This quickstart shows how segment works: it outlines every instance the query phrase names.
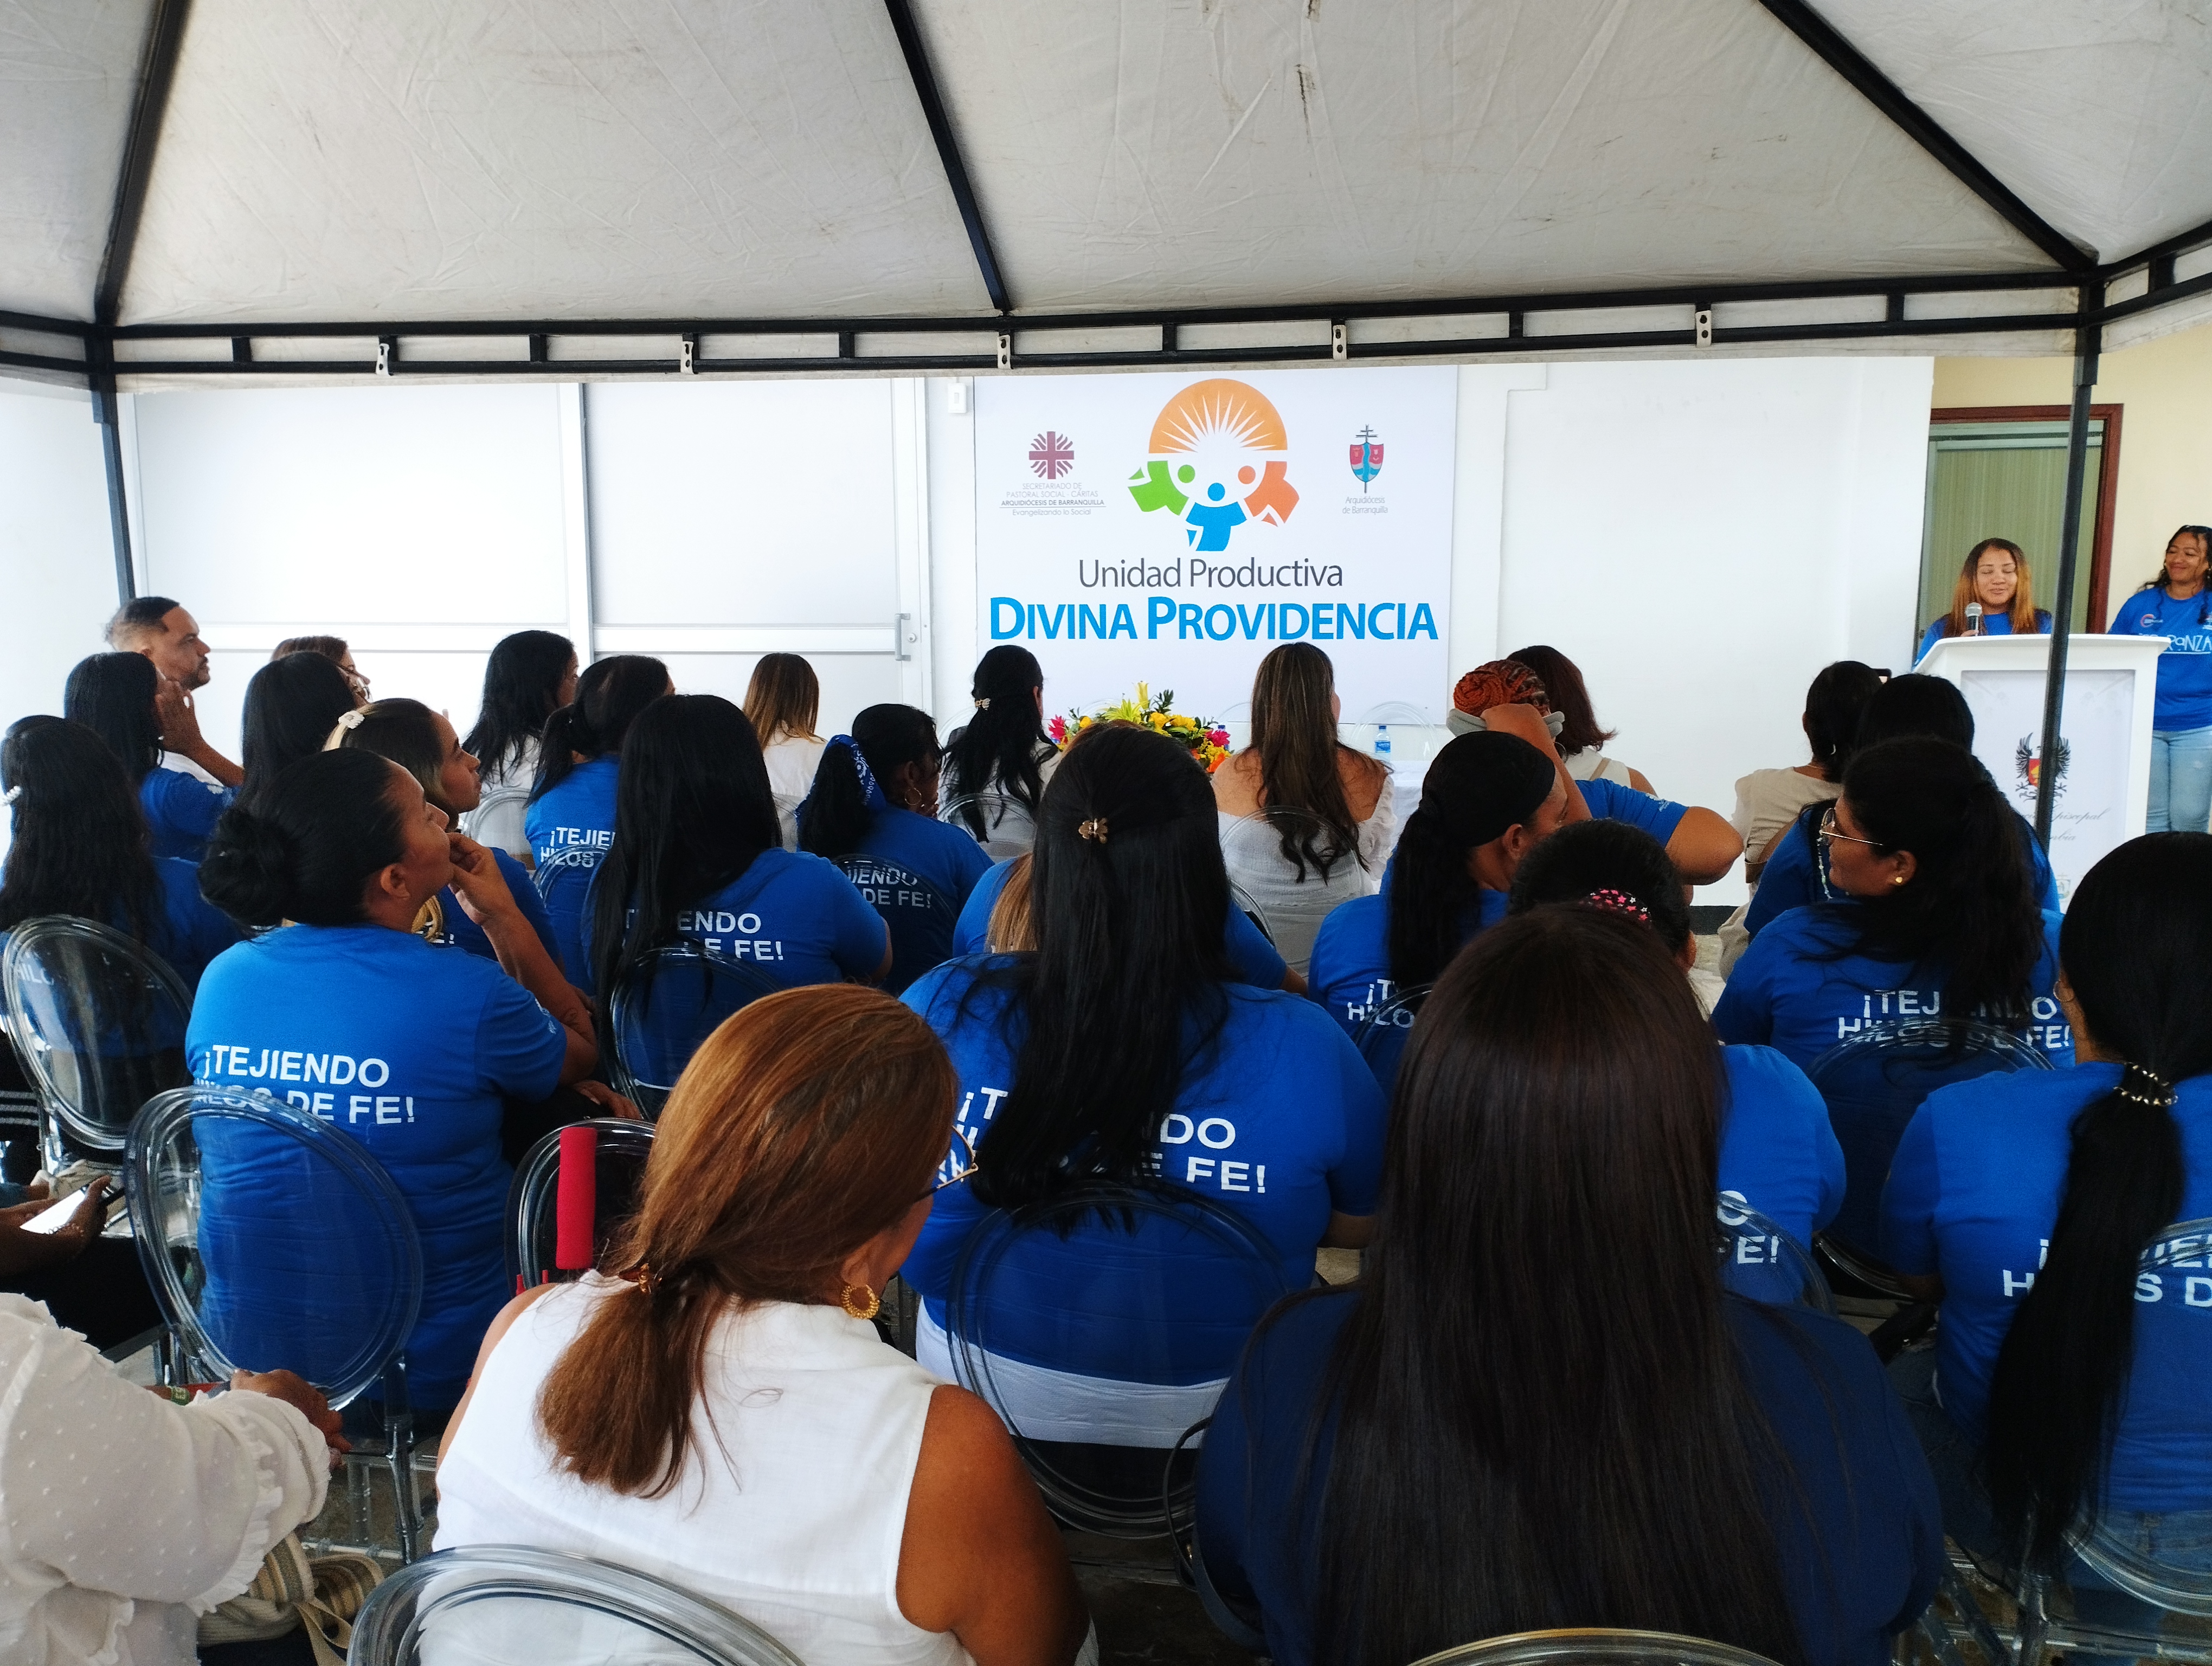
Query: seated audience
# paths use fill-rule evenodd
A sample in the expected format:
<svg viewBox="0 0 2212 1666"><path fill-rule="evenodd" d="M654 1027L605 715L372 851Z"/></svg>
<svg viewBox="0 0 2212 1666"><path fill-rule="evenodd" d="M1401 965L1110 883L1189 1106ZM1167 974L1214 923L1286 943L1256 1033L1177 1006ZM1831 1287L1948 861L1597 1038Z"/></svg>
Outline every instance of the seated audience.
<svg viewBox="0 0 2212 1666"><path fill-rule="evenodd" d="M524 826L526 805L539 769L541 735L550 713L574 701L579 678L578 657L570 639L550 631L531 629L510 634L495 645L488 659L477 716L464 747L481 760L481 796L478 806L462 819L461 829L467 836L528 864L534 859Z"/></svg>
<svg viewBox="0 0 2212 1666"><path fill-rule="evenodd" d="M11 1201L0 1208L0 1289L43 1305L57 1324L77 1333L98 1350L117 1347L166 1322L146 1280L133 1239L104 1236L107 1201L120 1185L105 1174L96 1174L76 1196L76 1209L59 1228L33 1232L28 1226L56 1203L47 1181L4 1189Z"/></svg>
<svg viewBox="0 0 2212 1666"><path fill-rule="evenodd" d="M1833 1219L1846 1192L1844 1158L1821 1097L1798 1067L1770 1047L1730 1044L1721 1049L1723 1068L1718 1180L1723 1198L1757 1210L1809 1249L1814 1234ZM1579 903L1613 909L1648 922L1677 965L1689 972L1698 952L1680 873L1650 836L1616 821L1590 820L1566 829L1530 853L1514 877L1510 911L1516 915L1548 903Z"/></svg>
<svg viewBox="0 0 2212 1666"><path fill-rule="evenodd" d="M1308 642L1277 646L1261 660L1252 690L1249 746L1223 761L1211 778L1219 813L1228 822L1270 809L1301 810L1310 819L1305 826L1284 828L1279 850L1291 884L1304 884L1310 867L1324 885L1340 863L1364 871L1379 871L1396 828L1392 774L1380 759L1343 745L1336 737L1341 704L1334 687L1334 666L1326 653Z"/></svg>
<svg viewBox="0 0 2212 1666"><path fill-rule="evenodd" d="M1228 890L1206 775L1185 750L1158 735L1114 730L1070 749L1045 797L1032 864L1034 952L951 963L922 976L905 996L945 1042L959 1079L957 1134L975 1142L974 1181L944 1193L902 1272L923 1298L917 1358L939 1375L951 1375L945 1306L968 1235L989 1211L1050 1200L1096 1181L1188 1189L1247 1220L1276 1253L1284 1288L1310 1284L1317 1247L1364 1243L1381 1155L1384 1104L1373 1079L1349 1041L1310 1002L1238 982L1222 945ZM1032 1369L1021 1372L1039 1423L1077 1442L1102 1396L1143 1402L1158 1419L1123 1445L1167 1445L1194 1420L1234 1353L1220 1352L1206 1288L1212 1252L1188 1249L1189 1315L1161 1315L1164 1393L1127 1396L1136 1304L1159 1279L1158 1244L1103 1222L1038 1245L1024 1263L1043 1287L1058 1287L1062 1304L993 1311L988 1332Z"/></svg>
<svg viewBox="0 0 2212 1666"><path fill-rule="evenodd" d="M2169 1225L2212 1215L2212 1019L2199 982L2212 952L2212 836L2169 832L2129 841L2099 861L2074 891L2061 935L2058 994L2072 1025L2079 1062L2074 1069L1985 1076L1929 1094L1899 1144L1881 1207L1883 1256L1942 1310L1935 1349L1902 1353L1891 1364L1942 1491L1946 1530L1978 1560L2066 1574L2084 1619L2141 1627L2154 1611L2113 1591L2068 1553L2062 1535L2094 1523L2166 1564L2212 1572L2212 1436L2203 1414L2201 1388L2212 1357L2198 1339L2202 1260L2139 1282L2139 1256ZM2142 1326L2171 1317L2186 1329L2146 1333Z"/></svg>
<svg viewBox="0 0 2212 1666"><path fill-rule="evenodd" d="M1915 673L1892 678L1867 698L1852 750L1854 754L1886 740L1915 737L1939 739L1971 753L1975 724L1961 691L1948 681ZM1788 910L1835 898L1820 848L1826 802L1816 802L1805 807L1791 827L1771 841L1759 885L1744 912L1742 925L1747 938L1754 938L1771 921ZM2057 912L2059 907L2055 879L2045 854L2031 825L2014 811L2014 817L2033 891L2043 910Z"/></svg>
<svg viewBox="0 0 2212 1666"><path fill-rule="evenodd" d="M1543 732L1531 708L1492 708L1493 728L1457 736L1430 763L1419 806L1407 820L1376 895L1353 898L1331 911L1316 938L1310 966L1309 990L1347 1033L1355 1035L1378 1010L1401 994L1432 982L1469 938L1504 916L1515 873L1527 855L1583 809L1555 757L1507 727L1511 723L1528 734Z"/></svg>
<svg viewBox="0 0 2212 1666"><path fill-rule="evenodd" d="M858 884L890 927L894 958L885 984L895 994L951 955L954 921L992 860L968 831L936 819L942 763L933 722L926 713L905 705L883 704L866 708L853 719L853 733L832 737L817 769L811 792L797 813L799 848L832 860L859 855L876 865Z"/></svg>
<svg viewBox="0 0 2212 1666"><path fill-rule="evenodd" d="M333 660L315 654L297 654L277 659L257 671L247 684L243 708L243 745L247 793L277 777L289 764L323 750L339 718L362 704L359 696Z"/></svg>
<svg viewBox="0 0 2212 1666"><path fill-rule="evenodd" d="M436 1413L458 1400L477 1341L505 1298L502 1220L511 1172L501 1150L502 1096L534 1103L589 1075L598 1059L588 1015L532 932L486 849L453 834L409 772L366 751L340 750L300 759L225 815L200 871L204 895L246 927L274 928L221 956L203 978L186 1043L194 1077L203 1083L267 1090L332 1122L377 1157L410 1202L423 1245L421 1316L406 1347L417 1408ZM313 1281L327 1274L313 1245L273 1244L255 1234L252 1197L290 1162L289 1140L226 1126L219 1146L204 1134L202 1243L212 1304L230 1298L246 1308L261 1281ZM434 947L410 932L425 901L453 885L498 950L500 964ZM281 1364L282 1337L268 1341Z"/></svg>
<svg viewBox="0 0 2212 1666"><path fill-rule="evenodd" d="M185 607L166 597L138 597L125 604L110 620L105 634L111 650L138 654L152 662L160 676L159 711L168 753L204 775L210 785L235 788L243 779L240 766L216 752L200 733L192 700L193 692L210 682L211 650L200 635L196 620Z"/></svg>
<svg viewBox="0 0 2212 1666"><path fill-rule="evenodd" d="M994 646L979 660L970 684L975 716L950 733L945 754L945 792L948 800L975 795L999 795L1018 802L1035 818L1044 784L1058 767L1060 752L1043 731L1042 706L1042 672L1033 654L1016 644Z"/></svg>
<svg viewBox="0 0 2212 1666"><path fill-rule="evenodd" d="M154 856L198 861L216 821L235 796L235 787L211 786L196 775L163 767L167 739L157 708L161 678L149 660L133 653L89 656L73 669L65 685L64 716L100 735L122 763L142 807ZM197 727L188 711L179 721Z"/></svg>
<svg viewBox="0 0 2212 1666"><path fill-rule="evenodd" d="M289 1371L234 1374L230 1393L180 1406L125 1380L87 1340L70 1335L34 1300L0 1295L0 1377L9 1388L0 1417L0 1495L7 1498L7 1566L0 1579L0 1639L10 1661L52 1665L190 1666L198 1659L198 1616L245 1592L278 1541L320 1514L331 1466L345 1444L322 1394Z"/></svg>
<svg viewBox="0 0 2212 1666"><path fill-rule="evenodd" d="M811 663L797 654L775 653L763 654L752 671L744 703L744 714L759 739L772 794L793 806L808 795L826 740L815 731L819 708L819 683Z"/></svg>
<svg viewBox="0 0 2212 1666"><path fill-rule="evenodd" d="M1828 847L1829 882L1848 900L1793 909L1762 930L1740 960L1712 1016L1724 1041L1772 1045L1802 1067L1863 1028L1923 1020L1976 1020L2015 1030L2061 1065L2072 1062L2072 1037L2051 995L2057 917L2041 911L2028 885L2020 819L1972 755L1944 740L1911 739L1884 742L1856 753L1819 836Z"/></svg>
<svg viewBox="0 0 2212 1666"><path fill-rule="evenodd" d="M140 802L111 749L86 725L42 714L21 719L9 727L0 750L0 785L12 810L12 835L0 872L0 933L36 917L69 914L111 926L144 946L175 970L189 989L196 988L207 964L241 937L233 922L201 897L198 866L180 859L152 857Z"/></svg>
<svg viewBox="0 0 2212 1666"><path fill-rule="evenodd" d="M684 1074L659 1124L638 1208L600 1274L532 1290L509 1304L485 1338L474 1382L441 1449L437 1549L517 1542L632 1566L703 1596L766 1628L801 1659L990 1666L1068 1666L1085 1641L1086 1617L1065 1549L1005 1431L984 1402L938 1380L884 1342L868 1320L931 1211L933 1173L945 1155L956 1082L925 1025L880 993L818 987L776 994L741 1011L714 1032Z"/></svg>
<svg viewBox="0 0 2212 1666"><path fill-rule="evenodd" d="M1923 658L1941 639L1977 634L1965 611L1970 604L1979 604L1978 635L2048 634L2051 627L2051 614L2033 605L2032 574L2027 559L2018 545L2004 538L1992 538L1981 540L1968 552L1958 577L1950 609L1929 624L1921 640L1916 658Z"/></svg>
<svg viewBox="0 0 2212 1666"><path fill-rule="evenodd" d="M271 652L271 662L300 653L317 654L337 665L360 703L366 704L372 699L370 679L360 672L345 639L331 635L311 635L283 639Z"/></svg>
<svg viewBox="0 0 2212 1666"><path fill-rule="evenodd" d="M328 748L358 748L398 763L422 786L426 800L445 814L450 826L480 803L480 765L477 757L463 748L449 719L415 700L398 698L375 702L341 717L329 735ZM550 958L559 965L561 958L550 918L526 867L505 850L486 848L515 903ZM499 957L489 936L464 908L453 887L440 891L434 923L418 928L418 934L490 960Z"/></svg>
<svg viewBox="0 0 2212 1666"><path fill-rule="evenodd" d="M623 746L613 842L594 877L583 927L586 963L602 1000L611 1000L629 966L653 948L690 939L726 958L753 964L779 984L794 985L880 979L889 967L890 951L886 924L845 876L821 858L782 849L767 775L750 726L740 709L719 696L668 696L648 705L631 725Z"/></svg>
<svg viewBox="0 0 2212 1666"><path fill-rule="evenodd" d="M1557 737L1557 745L1570 775L1577 781L1606 780L1656 797L1656 789L1641 771L1602 754L1603 745L1615 738L1615 733L1601 727L1580 669L1559 650L1542 644L1516 650L1509 658L1530 668L1540 678L1552 709L1563 716L1564 723Z"/></svg>
<svg viewBox="0 0 2212 1666"><path fill-rule="evenodd" d="M1217 1408L1199 1462L1197 1534L1214 1585L1257 1603L1273 1661L1395 1666L1479 1638L1561 1627L1609 1626L1692 1634L1808 1666L1876 1666L1930 1598L1944 1564L1943 1531L1929 1473L1866 1340L1838 1319L1723 1293L1713 1216L1723 1064L1685 981L1650 930L1599 909L1544 908L1484 932L1441 979L1415 1031L1399 1081L1376 1230L1358 1283L1285 1303L1256 1333Z"/></svg>

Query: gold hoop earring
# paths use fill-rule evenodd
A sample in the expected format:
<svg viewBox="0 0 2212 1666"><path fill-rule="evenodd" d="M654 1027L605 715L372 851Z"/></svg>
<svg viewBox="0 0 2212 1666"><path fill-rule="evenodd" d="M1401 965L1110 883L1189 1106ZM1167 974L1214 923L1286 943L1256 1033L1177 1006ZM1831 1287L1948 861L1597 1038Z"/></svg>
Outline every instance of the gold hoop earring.
<svg viewBox="0 0 2212 1666"><path fill-rule="evenodd" d="M840 1299L841 1307L849 1316L864 1321L874 1319L881 1310L881 1298L872 1289L864 1284L856 1286L848 1284L843 1286ZM856 1290L864 1299L863 1304L856 1304L854 1298Z"/></svg>

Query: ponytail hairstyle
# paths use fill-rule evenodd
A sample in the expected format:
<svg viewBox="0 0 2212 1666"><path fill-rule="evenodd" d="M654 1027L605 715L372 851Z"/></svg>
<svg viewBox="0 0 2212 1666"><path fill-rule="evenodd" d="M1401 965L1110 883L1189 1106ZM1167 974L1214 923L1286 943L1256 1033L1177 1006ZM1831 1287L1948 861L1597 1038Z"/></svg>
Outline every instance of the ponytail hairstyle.
<svg viewBox="0 0 2212 1666"><path fill-rule="evenodd" d="M819 708L819 684L811 663L799 654L786 653L764 654L753 669L744 702L744 714L759 737L763 749L786 736L804 739L820 739L814 731Z"/></svg>
<svg viewBox="0 0 2212 1666"><path fill-rule="evenodd" d="M1340 755L1348 753L1365 767L1370 762L1340 744L1334 711L1333 666L1327 654L1308 642L1291 642L1270 650L1259 665L1253 686L1250 751L1257 758L1260 778L1258 798L1262 809L1283 808L1304 812L1304 818L1285 820L1279 842L1283 858L1295 867L1301 884L1310 864L1325 883L1333 866L1348 855L1365 866L1358 853L1357 826L1339 769Z"/></svg>
<svg viewBox="0 0 2212 1666"><path fill-rule="evenodd" d="M646 706L672 691L672 680L662 660L647 655L623 654L599 660L580 673L574 702L552 712L544 724L539 772L529 798L532 803L561 783L574 769L574 754L588 760L619 755L629 727Z"/></svg>
<svg viewBox="0 0 2212 1666"><path fill-rule="evenodd" d="M73 667L65 684L64 716L96 733L121 763L134 793L161 760L164 754L155 707L160 675L150 660L137 653L110 653L88 656Z"/></svg>
<svg viewBox="0 0 2212 1666"><path fill-rule="evenodd" d="M110 746L86 723L35 714L11 725L0 748L0 787L12 800L12 838L0 868L0 931L11 930L29 918L70 914L101 923L117 923L140 944L148 944L162 912L162 892L137 788Z"/></svg>
<svg viewBox="0 0 2212 1666"><path fill-rule="evenodd" d="M565 636L546 630L529 629L511 634L496 643L487 660L478 715L465 742L465 748L478 757L486 774L498 780L516 768L531 744L538 740L550 715L558 707L560 691L577 656L573 642Z"/></svg>
<svg viewBox="0 0 2212 1666"><path fill-rule="evenodd" d="M1815 763L1827 781L1839 782L1857 745L1862 717L1869 702L1884 685L1882 673L1860 661L1833 661L1815 676L1807 693L1802 723Z"/></svg>
<svg viewBox="0 0 2212 1666"><path fill-rule="evenodd" d="M905 764L934 766L942 756L933 721L927 714L910 706L886 702L865 708L853 718L852 733L830 738L818 763L810 793L797 811L799 849L834 860L858 851L878 813L891 807L880 782Z"/></svg>
<svg viewBox="0 0 2212 1666"><path fill-rule="evenodd" d="M1562 715L1565 724L1556 739L1563 757L1596 750L1615 737L1617 731L1601 729L1584 680L1577 665L1561 652L1549 646L1538 645L1515 651L1507 658L1528 667L1540 680L1551 708Z"/></svg>
<svg viewBox="0 0 2212 1666"><path fill-rule="evenodd" d="M1224 985L1233 975L1223 943L1231 897L1211 785L1203 769L1176 742L1154 733L1119 729L1091 733L1066 753L1044 801L1028 872L1036 949L985 968L975 987L1006 989L1001 1033L1018 1039L1010 1092L985 1128L975 1187L983 1204L1007 1207L1053 1198L1096 1178L1147 1184L1146 1159L1189 1072L1211 1053L1228 1012Z"/></svg>
<svg viewBox="0 0 2212 1666"><path fill-rule="evenodd" d="M781 827L757 733L741 709L720 696L665 696L649 704L630 726L618 771L614 835L591 892L593 972L597 988L611 1000L628 967L650 950L676 941L678 915L744 874L764 849L781 848Z"/></svg>
<svg viewBox="0 0 2212 1666"><path fill-rule="evenodd" d="M2185 523L2168 539L2168 548L2183 537L2194 537L2209 558L2212 558L2212 526ZM2208 568L2205 586L2199 593L2199 625L2212 622L2212 568ZM2160 570L2141 587L2166 593L2168 587L2167 576L2162 564Z"/></svg>
<svg viewBox="0 0 2212 1666"><path fill-rule="evenodd" d="M1025 648L1009 643L993 648L977 662L971 685L975 713L953 740L945 757L948 797L976 794L997 790L1019 802L1035 816L1042 791L1040 751L1050 744L1042 727L1038 700L1044 679L1037 660Z"/></svg>
<svg viewBox="0 0 2212 1666"><path fill-rule="evenodd" d="M1462 915L1478 903L1480 887L1468 870L1470 854L1530 818L1548 799L1557 781L1557 766L1539 750L1515 735L1487 730L1456 736L1437 754L1425 779L1420 805L1404 824L1387 879L1390 976L1402 988L1432 982L1462 946Z"/></svg>
<svg viewBox="0 0 2212 1666"><path fill-rule="evenodd" d="M1658 841L1643 830L1621 821L1595 818L1562 828L1532 850L1514 875L1509 914L1517 916L1541 905L1558 903L1582 905L1626 914L1649 924L1668 954L1679 956L1692 939L1692 923L1681 875Z"/></svg>
<svg viewBox="0 0 2212 1666"><path fill-rule="evenodd" d="M1846 942L1824 958L1860 955L1941 973L1947 1017L2005 1024L2026 1023L2030 1014L2033 973L2045 947L2042 916L2031 885L2020 818L1973 755L1947 741L1923 738L1886 741L1856 754L1845 775L1843 795L1878 853L1911 852L1917 862L1911 882L1838 910L1836 917L1847 924Z"/></svg>
<svg viewBox="0 0 2212 1666"><path fill-rule="evenodd" d="M357 720L341 719L325 740L326 750L358 749L374 753L396 763L416 780L431 804L452 815L457 808L447 800L441 779L447 755L430 708L413 699L392 698L372 702L360 709Z"/></svg>
<svg viewBox="0 0 2212 1666"><path fill-rule="evenodd" d="M1990 1388L1984 1463L2000 1546L2015 1564L2054 1571L2063 1556L2063 1533L2100 1510L2101 1483L2131 1376L2136 1284L2140 1255L2181 1210L2186 1174L2180 1134L2171 1111L2173 1084L2212 1072L2212 1013L2199 980L2212 948L2212 835L2168 831L2125 842L2095 865L2074 891L2061 933L2061 962L2084 1027L2103 1056L2126 1061L2121 1081L2074 1118L2063 1192L2045 1256L2001 1347Z"/></svg>
<svg viewBox="0 0 2212 1666"><path fill-rule="evenodd" d="M203 897L244 927L255 930L289 921L323 927L362 923L367 888L378 872L404 859L405 836L402 809L393 793L403 772L391 762L369 751L349 749L313 753L293 762L222 814L198 871Z"/></svg>
<svg viewBox="0 0 2212 1666"><path fill-rule="evenodd" d="M1982 539L1968 552L1954 587L1951 605L1943 620L1945 637L1954 637L1966 635L1966 607L1978 600L1977 581L1978 565L1984 554L1991 550L2001 550L2014 558L2016 572L2016 587L2008 613L2009 627L2014 635L2035 634L2037 613L2033 604L2032 575L2029 562L2018 544L1999 537Z"/></svg>
<svg viewBox="0 0 2212 1666"><path fill-rule="evenodd" d="M286 654L261 667L247 683L243 708L245 797L252 795L297 760L321 751L339 718L360 708L359 697L336 662L316 653Z"/></svg>
<svg viewBox="0 0 2212 1666"><path fill-rule="evenodd" d="M693 1414L708 1383L708 1347L721 1317L769 1301L826 1304L840 1301L843 1261L911 1212L949 1148L958 1080L941 1043L920 1016L880 991L835 983L780 992L748 1005L715 1029L684 1070L656 1128L636 1213L610 1253L608 1269L633 1281L606 1292L544 1381L535 1415L562 1469L582 1482L634 1496L660 1498L674 1488L700 1441Z"/></svg>

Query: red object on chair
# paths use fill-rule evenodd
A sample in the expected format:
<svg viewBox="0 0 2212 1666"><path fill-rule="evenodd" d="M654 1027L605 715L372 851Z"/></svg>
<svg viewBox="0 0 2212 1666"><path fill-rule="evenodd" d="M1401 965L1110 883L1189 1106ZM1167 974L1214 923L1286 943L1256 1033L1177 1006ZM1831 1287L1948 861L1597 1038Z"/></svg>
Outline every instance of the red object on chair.
<svg viewBox="0 0 2212 1666"><path fill-rule="evenodd" d="M592 1267L595 1251L597 1130L586 1127L569 1127L561 1130L556 1208L556 1268L564 1271L585 1270Z"/></svg>

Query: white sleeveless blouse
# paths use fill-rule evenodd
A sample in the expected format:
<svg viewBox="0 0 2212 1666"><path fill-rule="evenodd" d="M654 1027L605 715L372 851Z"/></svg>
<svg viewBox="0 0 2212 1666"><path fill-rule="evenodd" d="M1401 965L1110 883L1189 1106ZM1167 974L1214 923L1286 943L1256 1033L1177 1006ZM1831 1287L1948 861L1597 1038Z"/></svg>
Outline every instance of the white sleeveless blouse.
<svg viewBox="0 0 2212 1666"><path fill-rule="evenodd" d="M473 1544L520 1544L602 1559L642 1571L727 1608L766 1629L811 1666L972 1666L953 1635L921 1631L902 1614L895 1591L907 1506L935 1377L881 1341L873 1326L827 1306L769 1304L725 1318L708 1344L706 1387L695 1414L695 1450L675 1487L658 1499L587 1485L559 1470L535 1416L538 1393L553 1365L601 1300L636 1299L632 1286L592 1275L541 1298L518 1318L484 1365L464 1421L440 1460L438 1550Z"/></svg>

